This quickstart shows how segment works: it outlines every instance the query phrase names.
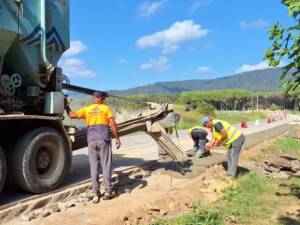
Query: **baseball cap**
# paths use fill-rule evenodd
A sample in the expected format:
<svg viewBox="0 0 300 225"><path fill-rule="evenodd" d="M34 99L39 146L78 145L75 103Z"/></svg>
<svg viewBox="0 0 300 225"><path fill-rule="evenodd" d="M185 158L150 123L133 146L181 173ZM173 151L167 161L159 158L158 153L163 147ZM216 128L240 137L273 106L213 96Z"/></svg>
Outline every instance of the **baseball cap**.
<svg viewBox="0 0 300 225"><path fill-rule="evenodd" d="M204 116L206 117L203 117L202 122L203 127L204 126L212 119L208 116Z"/></svg>
<svg viewBox="0 0 300 225"><path fill-rule="evenodd" d="M104 93L100 92L94 92L93 95L93 97L98 98L102 98L106 97Z"/></svg>

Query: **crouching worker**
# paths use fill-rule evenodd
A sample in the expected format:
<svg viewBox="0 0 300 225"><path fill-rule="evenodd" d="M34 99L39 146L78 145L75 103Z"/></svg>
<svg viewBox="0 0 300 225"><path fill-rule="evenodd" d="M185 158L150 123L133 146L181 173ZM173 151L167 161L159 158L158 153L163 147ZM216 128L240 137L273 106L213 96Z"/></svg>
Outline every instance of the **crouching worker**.
<svg viewBox="0 0 300 225"><path fill-rule="evenodd" d="M114 136L116 141L116 146L118 150L121 144L119 137L116 123L114 119L112 111L108 105L104 104L105 95L99 92L95 92L93 95L93 104L89 106L83 108L73 113L67 105L66 110L70 118L75 119L85 119L88 129L87 133L88 151L89 160L92 185L93 197L93 203L98 203L100 199L100 195L99 172L98 170L101 166L103 175L103 179L105 188L105 193L103 199L106 200L113 198L115 194L113 191L111 182L112 162L112 153L110 133L109 127L111 127Z"/></svg>
<svg viewBox="0 0 300 225"><path fill-rule="evenodd" d="M208 132L203 129L199 126L197 126L190 129L189 128L189 133L194 143L193 149L193 153L191 156L203 157L206 156L210 155L210 151L206 148L206 144L209 142L207 138Z"/></svg>
<svg viewBox="0 0 300 225"><path fill-rule="evenodd" d="M207 116L203 118L202 123L204 127L210 128L213 134L213 137L210 143L206 144L209 149L215 146L217 147L223 145L228 149L227 156L227 163L228 169L225 175L230 178L236 178L239 156L240 152L245 141L245 137L243 133L225 121L220 120L216 120Z"/></svg>

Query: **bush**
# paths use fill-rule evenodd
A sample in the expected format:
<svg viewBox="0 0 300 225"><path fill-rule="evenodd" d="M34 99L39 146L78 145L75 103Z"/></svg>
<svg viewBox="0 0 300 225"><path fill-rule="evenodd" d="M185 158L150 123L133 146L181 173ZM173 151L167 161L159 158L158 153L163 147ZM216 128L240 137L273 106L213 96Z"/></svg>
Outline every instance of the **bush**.
<svg viewBox="0 0 300 225"><path fill-rule="evenodd" d="M212 116L215 116L215 107L213 105L203 102L199 103L197 106L197 110L200 114Z"/></svg>

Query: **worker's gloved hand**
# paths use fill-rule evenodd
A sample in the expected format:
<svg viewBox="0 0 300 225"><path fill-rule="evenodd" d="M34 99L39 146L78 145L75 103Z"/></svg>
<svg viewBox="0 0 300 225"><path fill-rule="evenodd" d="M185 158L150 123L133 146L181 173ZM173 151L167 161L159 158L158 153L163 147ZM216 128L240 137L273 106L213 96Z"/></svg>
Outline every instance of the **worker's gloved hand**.
<svg viewBox="0 0 300 225"><path fill-rule="evenodd" d="M116 138L116 148L119 149L121 145L121 142L119 138Z"/></svg>
<svg viewBox="0 0 300 225"><path fill-rule="evenodd" d="M220 147L222 145L222 141L221 140L217 140L215 143L216 148L217 147Z"/></svg>

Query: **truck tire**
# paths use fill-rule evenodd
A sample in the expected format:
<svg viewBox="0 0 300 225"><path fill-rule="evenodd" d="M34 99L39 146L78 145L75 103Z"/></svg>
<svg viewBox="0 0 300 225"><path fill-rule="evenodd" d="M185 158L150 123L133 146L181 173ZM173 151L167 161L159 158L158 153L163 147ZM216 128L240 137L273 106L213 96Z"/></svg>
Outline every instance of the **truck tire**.
<svg viewBox="0 0 300 225"><path fill-rule="evenodd" d="M4 186L6 180L7 172L7 163L5 154L1 146L0 147L0 192L1 192Z"/></svg>
<svg viewBox="0 0 300 225"><path fill-rule="evenodd" d="M65 177L71 162L69 145L63 136L53 128L43 127L28 132L17 142L14 148L12 159L12 171L15 182L20 188L26 191L36 193L43 193L51 191L57 188Z"/></svg>

